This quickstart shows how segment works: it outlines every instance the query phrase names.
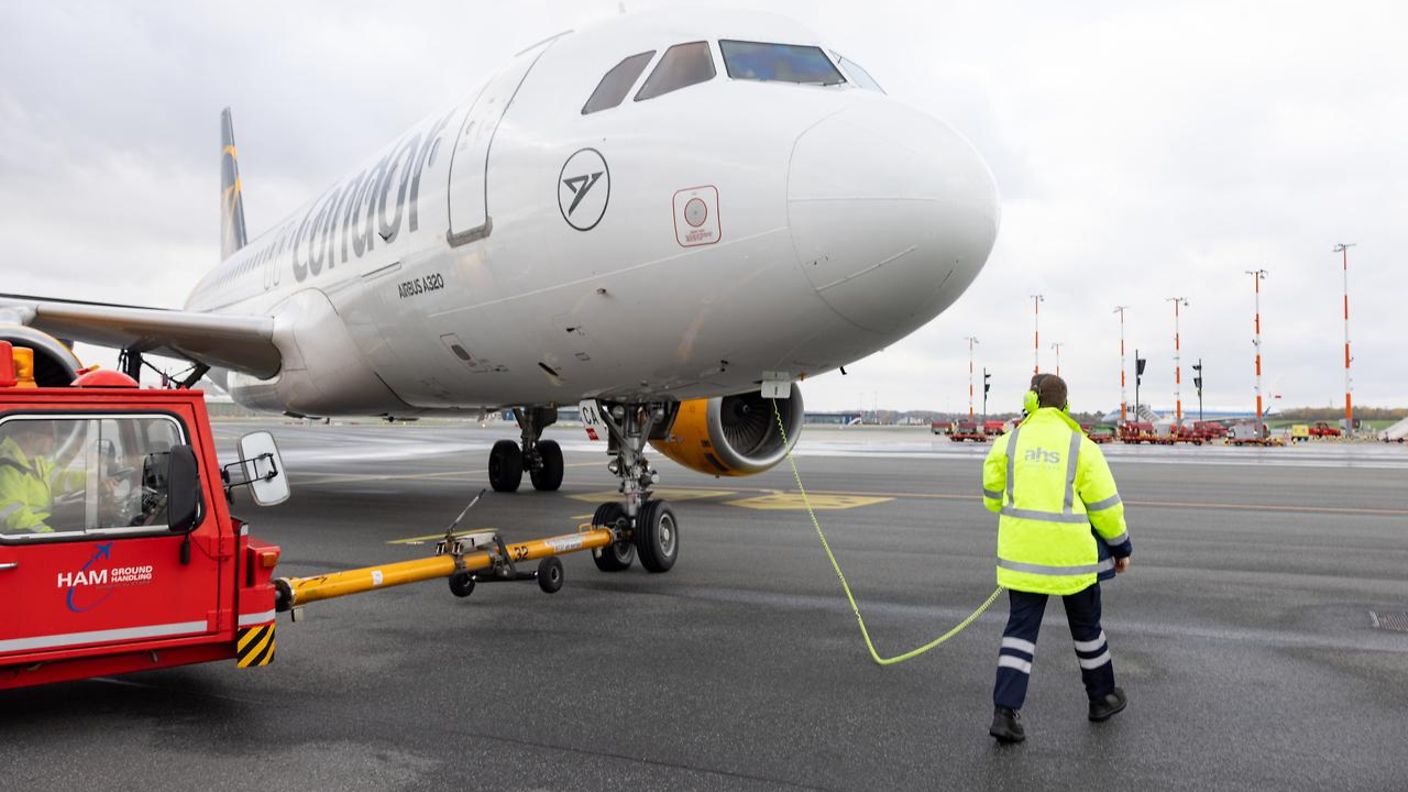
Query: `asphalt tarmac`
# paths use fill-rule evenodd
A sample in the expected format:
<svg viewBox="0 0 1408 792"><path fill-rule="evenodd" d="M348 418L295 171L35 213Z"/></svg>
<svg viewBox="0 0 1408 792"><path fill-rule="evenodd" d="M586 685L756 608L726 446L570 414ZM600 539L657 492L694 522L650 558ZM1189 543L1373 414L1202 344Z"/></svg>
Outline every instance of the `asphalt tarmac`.
<svg viewBox="0 0 1408 792"><path fill-rule="evenodd" d="M485 585L459 600L438 580L309 606L298 623L280 617L276 663L255 671L221 663L0 693L0 790L162 789L839 790L946 789L1394 790L1408 787L1408 633L1374 627L1408 611L1408 447L1328 443L1283 449L1106 447L1127 507L1135 553L1132 571L1104 587L1105 627L1129 709L1106 724L1090 724L1061 607L1049 607L1026 708L1027 743L999 748L986 734L1005 601L942 647L902 666L873 665L785 464L755 478L713 479L661 463L662 489L681 521L681 558L668 574L599 572L585 554L567 556L564 590L547 596L531 583ZM882 655L906 651L956 624L992 591L996 518L983 510L977 492L982 447L959 447L924 430L807 429L796 464ZM485 460L493 440L517 435L510 426L296 426L272 422L295 486L287 504L260 510L239 494L235 506L258 536L283 546L282 575L301 575L416 557L433 549L403 541L437 534L486 483ZM461 527L497 529L509 541L570 531L614 488L602 450L573 429L552 428L566 449L567 479L559 493L487 494ZM222 450L256 424L218 424Z"/></svg>

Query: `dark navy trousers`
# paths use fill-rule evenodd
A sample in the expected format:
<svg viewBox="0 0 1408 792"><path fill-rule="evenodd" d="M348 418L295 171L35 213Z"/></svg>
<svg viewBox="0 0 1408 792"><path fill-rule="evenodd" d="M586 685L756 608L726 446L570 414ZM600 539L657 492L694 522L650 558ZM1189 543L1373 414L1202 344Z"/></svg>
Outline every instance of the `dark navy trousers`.
<svg viewBox="0 0 1408 792"><path fill-rule="evenodd" d="M994 694L994 706L1020 710L1025 699L1035 653L1038 633L1049 595L1009 590L1010 614L1000 647ZM1101 612L1100 586L1098 582L1079 592L1062 597L1078 663L1087 694L1092 700L1110 693L1115 688L1113 665L1105 636L1100 624Z"/></svg>

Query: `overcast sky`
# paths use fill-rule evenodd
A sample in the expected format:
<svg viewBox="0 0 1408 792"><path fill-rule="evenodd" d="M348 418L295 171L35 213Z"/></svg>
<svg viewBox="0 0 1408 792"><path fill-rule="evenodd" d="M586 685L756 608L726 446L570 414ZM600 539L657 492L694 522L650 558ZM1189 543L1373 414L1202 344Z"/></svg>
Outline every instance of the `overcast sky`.
<svg viewBox="0 0 1408 792"><path fill-rule="evenodd" d="M1076 410L1118 407L1118 305L1127 305L1127 342L1149 358L1143 401L1172 407L1173 295L1188 298L1182 324L1184 364L1204 359L1209 407L1252 409L1252 269L1268 269L1262 297L1266 391L1286 406L1343 404L1342 272L1335 242L1351 241L1349 276L1356 404L1408 405L1408 358L1402 338L1408 241L1408 6L1393 2L905 3L849 1L769 3L817 31L834 48L862 64L891 94L950 122L975 143L995 172L1004 207L997 245L985 270L959 304L901 343L805 386L808 408L967 409L967 335L978 337L977 365L994 371L993 410L1015 408L1033 365L1031 293L1041 293L1041 368L1054 368L1053 342L1062 342L1061 363ZM262 232L429 111L460 96L515 52L554 33L617 13L617 0L540 0L502 4L447 2L164 3L13 3L0 30L0 291L175 307L218 256L218 113L233 106L250 235ZM1184 370L1184 408L1197 406L1189 371Z"/></svg>

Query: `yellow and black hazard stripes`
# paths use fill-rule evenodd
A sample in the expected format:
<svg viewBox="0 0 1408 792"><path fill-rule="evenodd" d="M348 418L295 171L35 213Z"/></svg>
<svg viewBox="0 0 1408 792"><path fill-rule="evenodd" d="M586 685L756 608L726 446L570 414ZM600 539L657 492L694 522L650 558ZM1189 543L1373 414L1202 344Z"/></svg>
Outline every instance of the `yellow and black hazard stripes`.
<svg viewBox="0 0 1408 792"><path fill-rule="evenodd" d="M270 622L263 625L239 629L236 649L237 667L244 668L268 665L274 658L276 645L275 634L275 622Z"/></svg>

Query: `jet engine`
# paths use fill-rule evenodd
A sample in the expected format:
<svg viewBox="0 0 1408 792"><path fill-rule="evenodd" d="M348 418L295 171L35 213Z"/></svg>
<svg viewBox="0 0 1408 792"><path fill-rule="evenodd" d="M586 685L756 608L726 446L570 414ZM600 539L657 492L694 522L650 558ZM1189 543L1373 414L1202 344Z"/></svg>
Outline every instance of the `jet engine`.
<svg viewBox="0 0 1408 792"><path fill-rule="evenodd" d="M787 398L776 400L777 411L785 428L785 440L773 408L773 401L756 392L687 401L680 404L668 438L650 441L653 447L674 461L692 470L717 476L746 476L766 471L782 461L797 441L802 429L804 413L800 388L794 383Z"/></svg>
<svg viewBox="0 0 1408 792"><path fill-rule="evenodd" d="M7 341L16 347L24 347L33 350L35 383L39 387L65 387L71 384L83 366L69 347L56 338L33 328L17 324L0 324L0 341Z"/></svg>

